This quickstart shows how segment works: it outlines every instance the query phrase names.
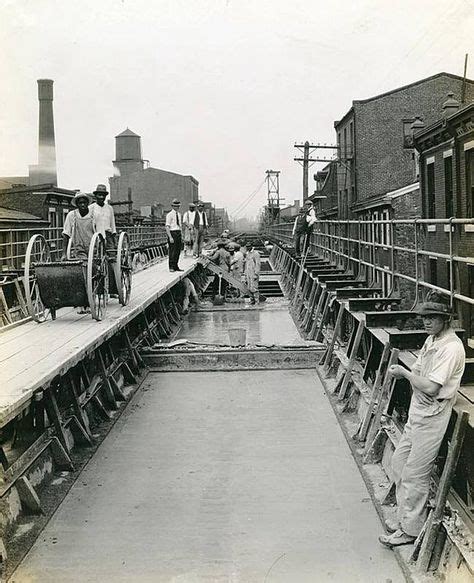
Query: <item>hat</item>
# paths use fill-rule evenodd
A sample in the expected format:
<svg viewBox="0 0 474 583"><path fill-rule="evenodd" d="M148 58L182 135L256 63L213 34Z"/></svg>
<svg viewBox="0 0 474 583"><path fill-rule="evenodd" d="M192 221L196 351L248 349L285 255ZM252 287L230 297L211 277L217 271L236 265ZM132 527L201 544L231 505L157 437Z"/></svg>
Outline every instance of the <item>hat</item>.
<svg viewBox="0 0 474 583"><path fill-rule="evenodd" d="M311 205L314 203L309 199L307 199L304 204L306 205L310 204L308 205Z"/></svg>
<svg viewBox="0 0 474 583"><path fill-rule="evenodd" d="M437 315L452 316L453 312L449 305L446 301L445 297L438 293L434 292L430 292L426 297L426 301L421 304L416 311L420 316Z"/></svg>
<svg viewBox="0 0 474 583"><path fill-rule="evenodd" d="M190 202L189 205L189 207L194 207L197 205L193 202Z"/></svg>
<svg viewBox="0 0 474 583"><path fill-rule="evenodd" d="M77 201L82 198L88 199L87 200L89 204L91 200L89 195L87 193L81 192L77 192L73 198L71 202L73 206L77 206Z"/></svg>
<svg viewBox="0 0 474 583"><path fill-rule="evenodd" d="M229 242L223 239L218 239L216 242L216 244L218 247L221 246L225 247L227 244Z"/></svg>
<svg viewBox="0 0 474 583"><path fill-rule="evenodd" d="M198 207L204 207L204 203L200 201L199 201L196 203Z"/></svg>
<svg viewBox="0 0 474 583"><path fill-rule="evenodd" d="M171 203L172 206L178 206L182 203L177 199L174 199Z"/></svg>
<svg viewBox="0 0 474 583"><path fill-rule="evenodd" d="M108 192L107 187L103 184L98 184L96 188L93 192L93 194L101 193L108 194Z"/></svg>

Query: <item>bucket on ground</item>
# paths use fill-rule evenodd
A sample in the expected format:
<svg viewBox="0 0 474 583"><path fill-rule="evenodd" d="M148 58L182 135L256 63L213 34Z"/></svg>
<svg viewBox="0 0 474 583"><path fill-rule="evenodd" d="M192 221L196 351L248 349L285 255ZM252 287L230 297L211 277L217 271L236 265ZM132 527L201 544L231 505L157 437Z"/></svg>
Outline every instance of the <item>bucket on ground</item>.
<svg viewBox="0 0 474 583"><path fill-rule="evenodd" d="M246 329L236 328L234 329L229 329L229 340L231 346L246 346Z"/></svg>

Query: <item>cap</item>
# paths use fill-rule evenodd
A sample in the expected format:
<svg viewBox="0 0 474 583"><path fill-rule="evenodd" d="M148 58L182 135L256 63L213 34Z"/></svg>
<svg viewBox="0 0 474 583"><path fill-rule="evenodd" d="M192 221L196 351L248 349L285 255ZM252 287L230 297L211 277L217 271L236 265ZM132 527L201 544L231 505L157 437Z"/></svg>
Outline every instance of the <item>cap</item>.
<svg viewBox="0 0 474 583"><path fill-rule="evenodd" d="M173 201L171 203L172 206L178 206L182 203L177 199L173 199Z"/></svg>
<svg viewBox="0 0 474 583"><path fill-rule="evenodd" d="M453 311L448 303L442 295L436 292L430 292L427 296L425 301L418 307L416 311L420 316L437 315L442 315L449 316L453 315Z"/></svg>

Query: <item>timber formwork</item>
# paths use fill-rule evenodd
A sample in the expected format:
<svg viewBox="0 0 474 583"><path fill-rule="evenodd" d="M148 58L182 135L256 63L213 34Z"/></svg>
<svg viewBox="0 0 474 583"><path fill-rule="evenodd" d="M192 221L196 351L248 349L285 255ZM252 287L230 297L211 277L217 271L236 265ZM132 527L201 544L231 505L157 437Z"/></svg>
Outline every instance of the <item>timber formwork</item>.
<svg viewBox="0 0 474 583"><path fill-rule="evenodd" d="M325 385L334 410L346 432L346 437L368 483L376 468L383 473L384 488L369 486L381 518L390 516L394 502L394 484L391 476L390 459L406 423L412 390L406 379L395 380L387 371L391 364L400 364L410 370L427 335L414 311L400 309L401 299L394 294L384 298L382 288L368 283L362 274L356 274L327 259L309 255L297 259L290 247L275 245L270 258L273 268L281 273L281 286L290 301L292 315L302 334L308 338L324 342L326 349L317 366L318 374ZM474 507L472 496L472 482L474 471L474 359L468 359L457 403L437 462L429 517L415 545L399 552L415 572L436 572L449 580L468 580L474 571L474 558L472 546ZM457 334L464 339L464 331L458 328Z"/></svg>
<svg viewBox="0 0 474 583"><path fill-rule="evenodd" d="M94 343L69 364L65 362L53 377L34 389L15 412L2 408L0 432L0 569L5 566L9 538L19 517L25 514L42 514L42 490L59 471L74 472L78 448L90 448L92 454L97 444L95 434L112 422L138 387L146 371L139 349L170 339L179 326L183 316L184 287L180 283L184 275L192 281L198 293L207 285L207 275L200 265L193 262L185 272L172 278L172 282L157 289L142 307L135 306L128 317L114 325L112 332L98 336ZM59 335L63 325L75 326L74 322L64 323L58 321L51 324L57 325ZM7 340L9 333L19 334L20 327L0 337ZM152 263L159 256L148 258Z"/></svg>

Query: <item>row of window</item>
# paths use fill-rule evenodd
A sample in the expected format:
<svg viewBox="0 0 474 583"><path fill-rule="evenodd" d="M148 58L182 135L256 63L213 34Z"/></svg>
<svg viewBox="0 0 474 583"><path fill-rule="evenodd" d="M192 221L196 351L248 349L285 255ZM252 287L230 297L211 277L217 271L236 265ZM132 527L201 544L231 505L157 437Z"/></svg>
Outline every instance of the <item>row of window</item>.
<svg viewBox="0 0 474 583"><path fill-rule="evenodd" d="M452 150L448 150L443 153L443 167L444 177L443 184L444 188L445 210L444 217L462 216L462 211L459 204L455 209L454 198L453 173L453 159ZM435 157L433 156L426 160L426 209L428 218L435 218L437 214L436 204ZM474 144L472 148L465 149L464 153L466 188L467 216L472 216L474 213ZM438 217L443 216L438 208Z"/></svg>

